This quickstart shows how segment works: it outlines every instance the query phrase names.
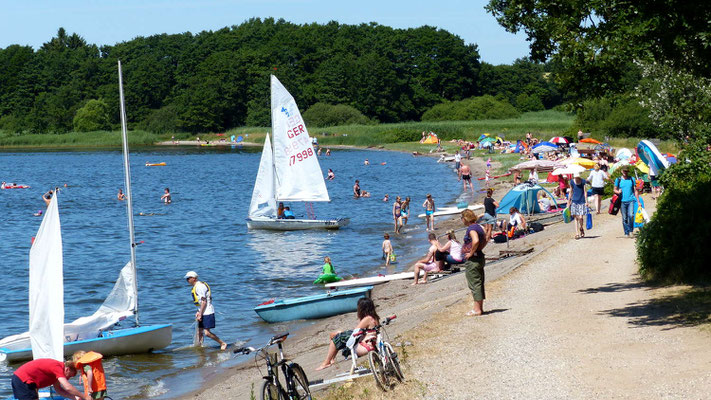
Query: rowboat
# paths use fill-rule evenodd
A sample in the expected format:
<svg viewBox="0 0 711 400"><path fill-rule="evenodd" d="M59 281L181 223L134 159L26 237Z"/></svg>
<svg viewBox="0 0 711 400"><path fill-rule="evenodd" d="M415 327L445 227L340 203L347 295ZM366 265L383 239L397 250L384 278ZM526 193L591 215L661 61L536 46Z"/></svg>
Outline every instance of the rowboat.
<svg viewBox="0 0 711 400"><path fill-rule="evenodd" d="M266 302L255 307L254 310L263 320L269 323L280 322L302 319L318 319L356 311L358 300L370 296L373 286L367 286L359 288L331 292L310 296L296 298L292 298Z"/></svg>

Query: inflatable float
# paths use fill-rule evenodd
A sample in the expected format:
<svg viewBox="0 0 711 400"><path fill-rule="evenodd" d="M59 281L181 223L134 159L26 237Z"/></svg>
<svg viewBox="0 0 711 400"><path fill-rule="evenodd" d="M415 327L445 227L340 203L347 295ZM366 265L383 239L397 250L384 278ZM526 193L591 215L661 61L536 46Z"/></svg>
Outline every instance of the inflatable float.
<svg viewBox="0 0 711 400"><path fill-rule="evenodd" d="M344 279L335 274L322 274L312 283L317 284L322 284L336 282L341 280Z"/></svg>
<svg viewBox="0 0 711 400"><path fill-rule="evenodd" d="M31 187L28 185L16 185L14 186L4 186L0 188L2 189L26 189Z"/></svg>
<svg viewBox="0 0 711 400"><path fill-rule="evenodd" d="M164 166L168 165L164 162L159 162L161 163L147 163L144 165L149 166Z"/></svg>
<svg viewBox="0 0 711 400"><path fill-rule="evenodd" d="M642 140L637 147L637 152L638 156L650 169L650 173L653 175L659 175L664 169L668 168L670 164L666 157L662 155L654 144L647 140Z"/></svg>
<svg viewBox="0 0 711 400"><path fill-rule="evenodd" d="M513 173L512 172L508 172L505 174L494 176L490 176L489 179L495 179L503 177L509 176ZM479 180L483 180L487 178L485 177L476 178Z"/></svg>

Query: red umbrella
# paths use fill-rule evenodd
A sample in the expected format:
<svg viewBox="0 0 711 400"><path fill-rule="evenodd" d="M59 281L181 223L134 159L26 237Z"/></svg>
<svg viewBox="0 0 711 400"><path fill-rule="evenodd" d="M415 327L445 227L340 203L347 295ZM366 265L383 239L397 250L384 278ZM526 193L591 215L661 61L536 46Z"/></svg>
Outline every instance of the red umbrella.
<svg viewBox="0 0 711 400"><path fill-rule="evenodd" d="M549 142L556 144L568 144L569 142L566 138L562 137L554 137L550 139Z"/></svg>

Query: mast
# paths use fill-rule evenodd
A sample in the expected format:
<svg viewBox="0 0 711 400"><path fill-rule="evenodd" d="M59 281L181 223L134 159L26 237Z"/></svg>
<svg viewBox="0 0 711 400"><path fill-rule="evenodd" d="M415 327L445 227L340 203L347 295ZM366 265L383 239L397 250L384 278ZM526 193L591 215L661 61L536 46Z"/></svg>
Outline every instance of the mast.
<svg viewBox="0 0 711 400"><path fill-rule="evenodd" d="M270 110L272 138L271 142L272 152L272 170L274 178L272 182L273 190L274 201L278 212L277 186L278 174L277 176L276 169L275 156L276 154L274 130L275 122L274 108L273 97L273 87L272 82L275 77L274 75L270 75ZM277 214L277 218L279 217Z"/></svg>
<svg viewBox="0 0 711 400"><path fill-rule="evenodd" d="M126 200L128 219L128 223L130 243L132 272L137 282L136 252L135 251L136 243L135 239L132 200L131 181L129 159L129 154L127 136L127 127L124 96L123 89L121 61L118 59L118 73L119 83L120 105L120 113L122 130L123 155L125 188L127 201ZM134 285L134 298L136 299L134 312L136 324L139 325L138 304L138 298L137 285Z"/></svg>

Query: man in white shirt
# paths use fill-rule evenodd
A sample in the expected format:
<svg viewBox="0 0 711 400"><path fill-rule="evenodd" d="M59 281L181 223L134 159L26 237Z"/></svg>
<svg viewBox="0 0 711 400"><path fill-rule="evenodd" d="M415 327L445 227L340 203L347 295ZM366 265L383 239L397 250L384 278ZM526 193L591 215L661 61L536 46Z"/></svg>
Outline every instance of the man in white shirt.
<svg viewBox="0 0 711 400"><path fill-rule="evenodd" d="M601 199L604 194L605 181L609 179L607 173L600 169L600 165L595 163L594 170L590 174L588 179L591 181L592 191L595 199L596 213L600 215L601 205Z"/></svg>
<svg viewBox="0 0 711 400"><path fill-rule="evenodd" d="M188 283L193 287L192 291L192 295L194 303L200 309L195 313L195 318L198 322L198 341L201 346L205 335L206 335L220 344L220 349L225 351L227 344L209 330L215 328L215 312L212 303L211 291L208 284L198 280L198 274L194 271L190 271L184 276Z"/></svg>

